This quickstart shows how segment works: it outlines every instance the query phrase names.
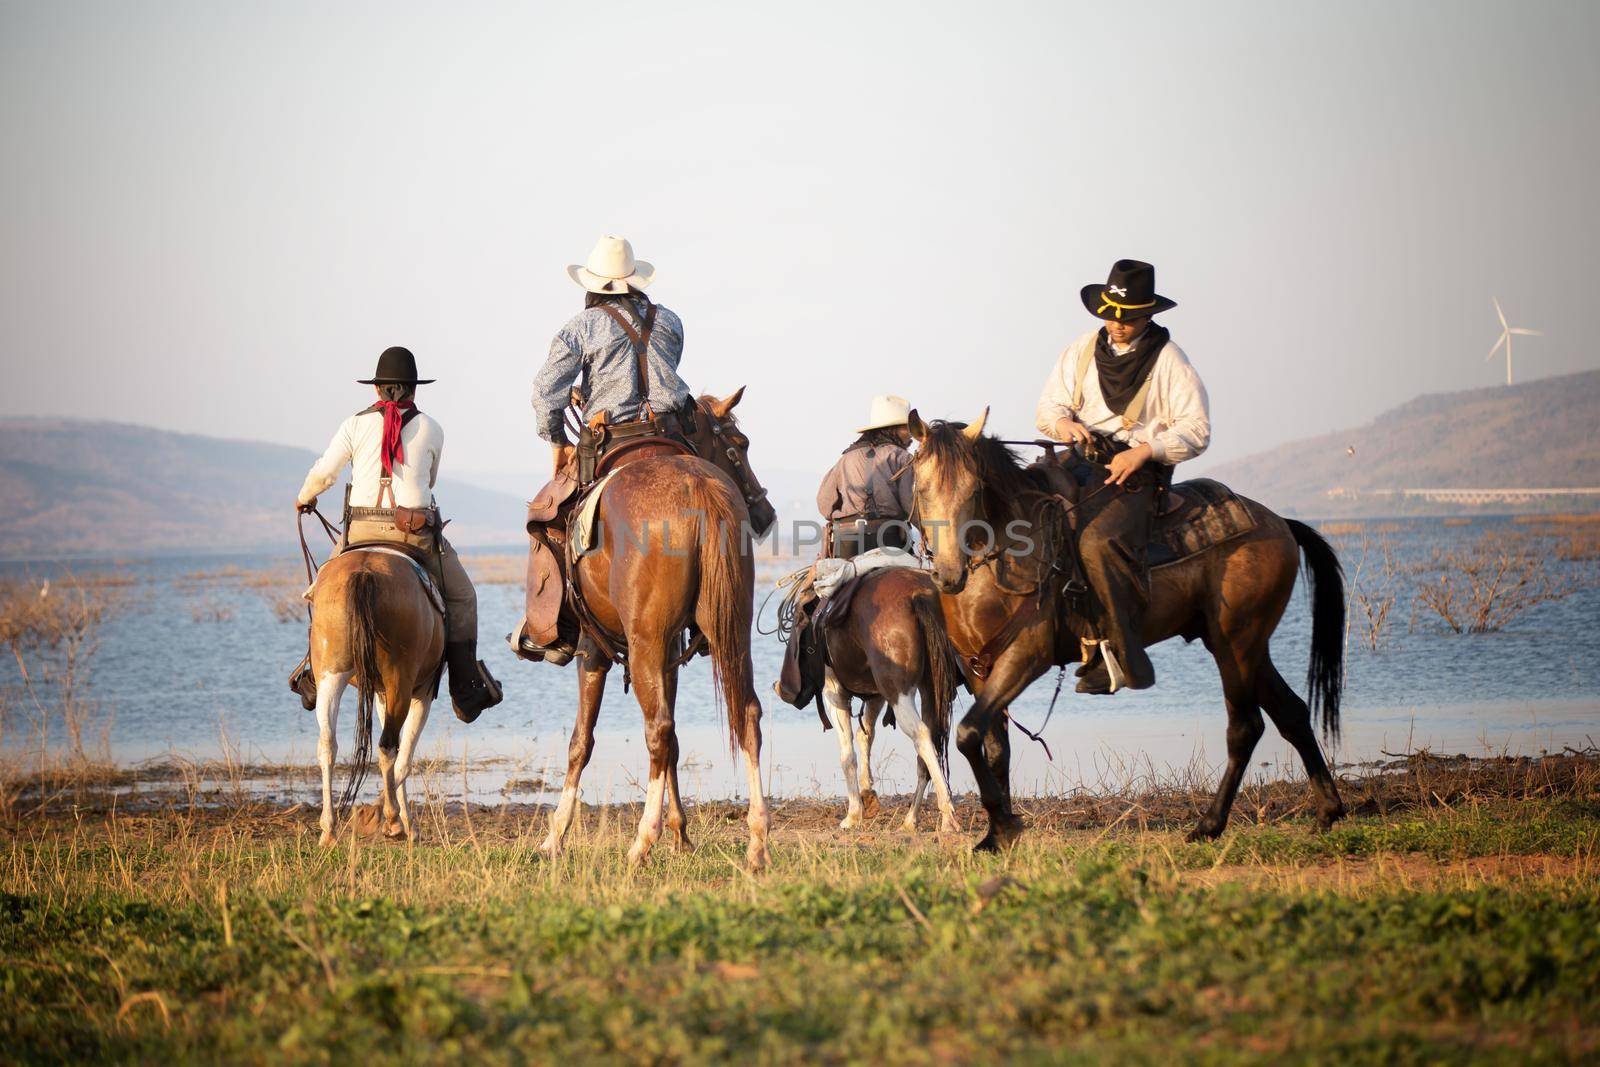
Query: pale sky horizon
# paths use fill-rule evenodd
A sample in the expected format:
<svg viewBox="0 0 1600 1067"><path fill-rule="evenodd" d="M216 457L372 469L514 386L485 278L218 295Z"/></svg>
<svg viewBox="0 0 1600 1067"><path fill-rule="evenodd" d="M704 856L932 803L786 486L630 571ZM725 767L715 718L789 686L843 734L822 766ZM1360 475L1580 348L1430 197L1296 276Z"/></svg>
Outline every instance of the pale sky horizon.
<svg viewBox="0 0 1600 1067"><path fill-rule="evenodd" d="M341 418L366 403L363 378L384 346L408 345L430 378L420 401L446 428L445 474L526 474L530 492L549 470L528 397L553 333L582 303L564 272L605 232L625 233L660 272L651 294L686 320L685 379L698 391L726 394L743 383L756 467L823 472L879 392L903 393L926 415L969 419L987 402L996 430L1029 437L1038 390L1063 345L1093 325L1076 294L1121 256L1149 259L1178 307L1163 317L1208 384L1213 411L1212 463L1365 421L1413 395L1503 383L1504 363L1483 361L1499 330L1490 299L1547 336L1517 340L1518 381L1600 367L1583 323L1600 268L1600 213L1591 201L1600 157L1600 4L1080 4L670 5L373 5L0 3L0 127L6 147L0 251L0 415L77 415L321 449Z"/></svg>

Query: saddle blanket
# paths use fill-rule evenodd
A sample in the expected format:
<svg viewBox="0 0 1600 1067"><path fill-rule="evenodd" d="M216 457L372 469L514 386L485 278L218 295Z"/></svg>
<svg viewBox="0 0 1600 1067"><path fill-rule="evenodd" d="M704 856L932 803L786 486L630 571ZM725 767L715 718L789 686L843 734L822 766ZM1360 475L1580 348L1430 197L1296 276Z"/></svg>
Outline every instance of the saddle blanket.
<svg viewBox="0 0 1600 1067"><path fill-rule="evenodd" d="M587 492L576 511L571 541L574 550L579 556L592 551L596 548L596 529L598 509L603 490L620 468L614 468L595 483Z"/></svg>
<svg viewBox="0 0 1600 1067"><path fill-rule="evenodd" d="M820 558L815 564L813 586L819 597L827 598L849 581L875 570L896 567L920 568L921 561L910 552L891 548L876 548L849 559Z"/></svg>
<svg viewBox="0 0 1600 1067"><path fill-rule="evenodd" d="M1209 479L1194 479L1173 485L1168 492L1167 506L1156 520L1147 552L1148 564L1152 568L1174 564L1251 530L1258 526L1258 520L1247 501L1222 483Z"/></svg>
<svg viewBox="0 0 1600 1067"><path fill-rule="evenodd" d="M343 554L358 552L370 552L386 554L403 559L410 564L422 584L431 604L442 618L446 613L442 592L432 577L414 557L405 551L380 545L360 545L347 548ZM315 579L305 590L303 597L309 604L313 599L316 583Z"/></svg>

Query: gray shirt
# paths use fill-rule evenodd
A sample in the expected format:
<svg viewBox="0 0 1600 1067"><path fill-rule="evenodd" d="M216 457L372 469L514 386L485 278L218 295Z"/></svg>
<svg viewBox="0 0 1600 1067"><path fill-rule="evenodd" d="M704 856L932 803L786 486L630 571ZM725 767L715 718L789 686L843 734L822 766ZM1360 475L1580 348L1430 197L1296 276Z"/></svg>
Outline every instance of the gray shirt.
<svg viewBox="0 0 1600 1067"><path fill-rule="evenodd" d="M562 419L574 384L578 385L585 423L604 411L609 422L628 421L639 417L645 399L655 413L677 409L691 394L677 373L684 342L683 324L675 312L656 304L657 312L646 355L648 397L639 397L633 345L623 328L599 307L585 309L563 326L551 343L549 356L535 378L532 398L539 436L555 444L568 442ZM641 302L629 300L621 307L636 326L642 325Z"/></svg>
<svg viewBox="0 0 1600 1067"><path fill-rule="evenodd" d="M817 494L818 511L829 521L845 517L869 516L890 519L905 519L910 515L913 501L913 476L907 468L911 458L907 450L888 444L876 444L869 447L852 448L844 453L823 479Z"/></svg>

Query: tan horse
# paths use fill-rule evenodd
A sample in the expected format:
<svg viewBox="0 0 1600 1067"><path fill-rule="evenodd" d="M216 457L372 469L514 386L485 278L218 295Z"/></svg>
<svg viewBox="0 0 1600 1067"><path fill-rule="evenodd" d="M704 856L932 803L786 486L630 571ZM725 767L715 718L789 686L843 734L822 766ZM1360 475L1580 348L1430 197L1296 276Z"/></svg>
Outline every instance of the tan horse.
<svg viewBox="0 0 1600 1067"><path fill-rule="evenodd" d="M895 723L911 739L916 753L917 783L903 826L915 831L920 803L931 780L941 815L940 832L959 831L947 780L946 760L953 699L960 680L945 629L939 596L929 575L918 569L888 568L863 575L843 617L824 628L828 661L823 696L839 735L841 766L846 783L847 812L839 828L854 829L878 807L870 772L871 749L877 718L886 703L892 710ZM860 729L852 730L851 697L866 700Z"/></svg>
<svg viewBox="0 0 1600 1067"><path fill-rule="evenodd" d="M968 661L983 664L975 702L957 728L957 747L971 763L990 825L975 850L992 851L1012 846L1024 827L1012 804L1009 776L1010 749L1005 708L1052 665L1075 661L1085 630L1082 619L1060 608L1063 537L1069 533L1050 515L1057 490L1041 471L1023 467L1003 443L982 433L987 409L975 424L924 422L913 410L908 425L921 446L913 462L917 524L932 547L934 583L939 587L950 637ZM1228 718L1226 737L1228 763L1212 803L1190 835L1191 840L1220 836L1257 742L1264 731L1262 710L1301 757L1316 796L1316 823L1325 829L1346 812L1317 741L1308 706L1283 679L1270 658L1269 641L1289 602L1303 554L1311 594L1312 630L1308 693L1327 735L1337 736L1343 675L1344 601L1342 572L1334 551L1313 529L1247 500L1258 524L1252 530L1152 572L1149 609L1143 622L1147 646L1174 636L1202 640L1218 666ZM1026 533L1020 549L993 550L1012 539L1013 522Z"/></svg>
<svg viewBox="0 0 1600 1067"><path fill-rule="evenodd" d="M580 559L572 577L606 644L625 651L627 668L644 721L650 768L643 815L628 855L634 865L643 861L662 832L663 812L679 850L690 850L679 788L675 704L684 635L692 624L708 645L720 698L725 705L731 746L744 754L749 788L747 864L754 870L766 864L769 817L760 782L761 708L754 689L750 646L754 591L754 560L743 534L748 527L763 535L774 519L747 461L748 440L729 414L742 396L742 389L726 399L698 398L696 456L648 454L618 468L603 488L598 511L602 534L598 548ZM592 754L595 724L612 664L588 629L579 642L579 708L570 743L567 776L542 849L551 856L559 851L575 816L581 775Z"/></svg>
<svg viewBox="0 0 1600 1067"><path fill-rule="evenodd" d="M351 780L344 791L339 808L348 810L368 769L373 709L382 721L379 745L384 833L391 837L414 838L405 785L415 748L437 690L445 638L443 621L409 560L390 553L358 550L335 556L320 569L314 591L310 665L317 681L318 755L322 778L321 844L333 843L335 822L332 775L337 752L336 730L340 700L352 681L359 691L356 743Z"/></svg>

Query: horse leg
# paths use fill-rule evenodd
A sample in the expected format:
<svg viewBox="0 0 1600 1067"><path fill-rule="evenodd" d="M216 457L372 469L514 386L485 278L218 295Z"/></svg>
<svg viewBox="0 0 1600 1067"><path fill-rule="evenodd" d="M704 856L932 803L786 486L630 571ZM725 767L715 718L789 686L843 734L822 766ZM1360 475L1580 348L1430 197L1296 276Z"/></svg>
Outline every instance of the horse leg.
<svg viewBox="0 0 1600 1067"><path fill-rule="evenodd" d="M629 865L637 866L643 862L661 833L663 825L663 804L668 767L675 755L676 741L672 707L666 701L666 643L658 641L635 641L630 663L635 695L645 719L645 737L650 760L650 767L644 806L635 840L628 852Z"/></svg>
<svg viewBox="0 0 1600 1067"><path fill-rule="evenodd" d="M341 698L351 679L352 671L326 675L317 681L317 713L319 729L318 757L322 780L321 844L327 846L333 844L334 816L334 804L332 792L332 774L337 754L336 729Z"/></svg>
<svg viewBox="0 0 1600 1067"><path fill-rule="evenodd" d="M918 755L914 760L916 771L916 782L908 811L902 821L902 827L907 831L916 831L921 803L931 779L925 764Z"/></svg>
<svg viewBox="0 0 1600 1067"><path fill-rule="evenodd" d="M594 743L594 729L603 696L607 674L612 664L585 638L579 649L579 707L569 744L569 762L560 798L550 818L549 831L539 850L549 857L559 853L575 816L578 800L581 775L592 755Z"/></svg>
<svg viewBox="0 0 1600 1067"><path fill-rule="evenodd" d="M956 731L957 747L972 767L989 824L985 836L973 847L976 852L993 852L1012 847L1023 830L1024 822L1013 810L1009 778L1010 750L1006 709L1048 666L1050 657L1035 650L1042 641L1047 649L1048 633L1017 639L998 656L971 709L963 717Z"/></svg>
<svg viewBox="0 0 1600 1067"><path fill-rule="evenodd" d="M1224 829L1239 786L1248 768L1250 758L1264 730L1260 708L1257 702L1254 673L1218 656L1219 669L1222 673L1224 694L1228 715L1227 739L1228 763L1211 806L1187 837L1189 841L1217 838Z"/></svg>
<svg viewBox="0 0 1600 1067"><path fill-rule="evenodd" d="M1260 704L1281 734L1298 752L1308 773L1308 777L1319 798L1318 826L1325 830L1345 814L1345 808L1312 727L1310 712L1306 704L1285 681L1269 659L1257 673L1257 696Z"/></svg>
<svg viewBox="0 0 1600 1067"><path fill-rule="evenodd" d="M875 737L875 730L885 704L883 697L872 697L865 700L859 724L855 730L855 743L859 752L858 775L858 785L863 817L870 818L878 814L881 809L879 799L875 791L871 766L872 759L871 752Z"/></svg>
<svg viewBox="0 0 1600 1067"><path fill-rule="evenodd" d="M399 816L395 766L399 750L401 732L407 718L411 702L409 698L410 681L402 679L406 684L397 683L389 688L386 694L375 699L375 708L380 724L378 751L382 791L382 831L384 836L392 838L404 836L404 828Z"/></svg>
<svg viewBox="0 0 1600 1067"><path fill-rule="evenodd" d="M861 795L857 778L857 757L853 734L854 725L851 714L851 696L840 685L832 669L828 667L823 695L837 730L840 749L840 762L847 795L847 813L839 824L840 829L849 830L859 828L863 819Z"/></svg>
<svg viewBox="0 0 1600 1067"><path fill-rule="evenodd" d="M413 697L401 732L398 755L394 765L395 790L399 818L404 838L408 840L415 839L409 808L407 784L417 742L428 717L431 704L431 697Z"/></svg>
<svg viewBox="0 0 1600 1067"><path fill-rule="evenodd" d="M667 772L666 785L666 826L673 836L673 850L682 853L694 853L694 847L686 831L687 822L682 803L678 775L679 752L678 743L674 730L671 747L672 753ZM668 669L665 681L665 696L668 707L673 709L674 720L680 667ZM671 647L671 656L675 660L684 650L683 642L680 637Z"/></svg>
<svg viewBox="0 0 1600 1067"><path fill-rule="evenodd" d="M767 843L770 825L770 815L762 787L760 772L761 733L760 728L761 707L752 690L745 698L741 746L744 753L750 799L746 822L751 834L747 849L747 868L756 871L763 869L768 863L768 848ZM749 654L746 650L746 678L750 675Z"/></svg>
<svg viewBox="0 0 1600 1067"><path fill-rule="evenodd" d="M917 789L906 822L907 829L916 829L916 815L922 794L929 778L933 781L936 798L941 815L940 832L958 832L960 828L955 817L952 798L946 781L939 767L939 759L931 728L924 722L922 707L925 695L913 689L896 697L894 703L896 721L914 744L919 771Z"/></svg>

